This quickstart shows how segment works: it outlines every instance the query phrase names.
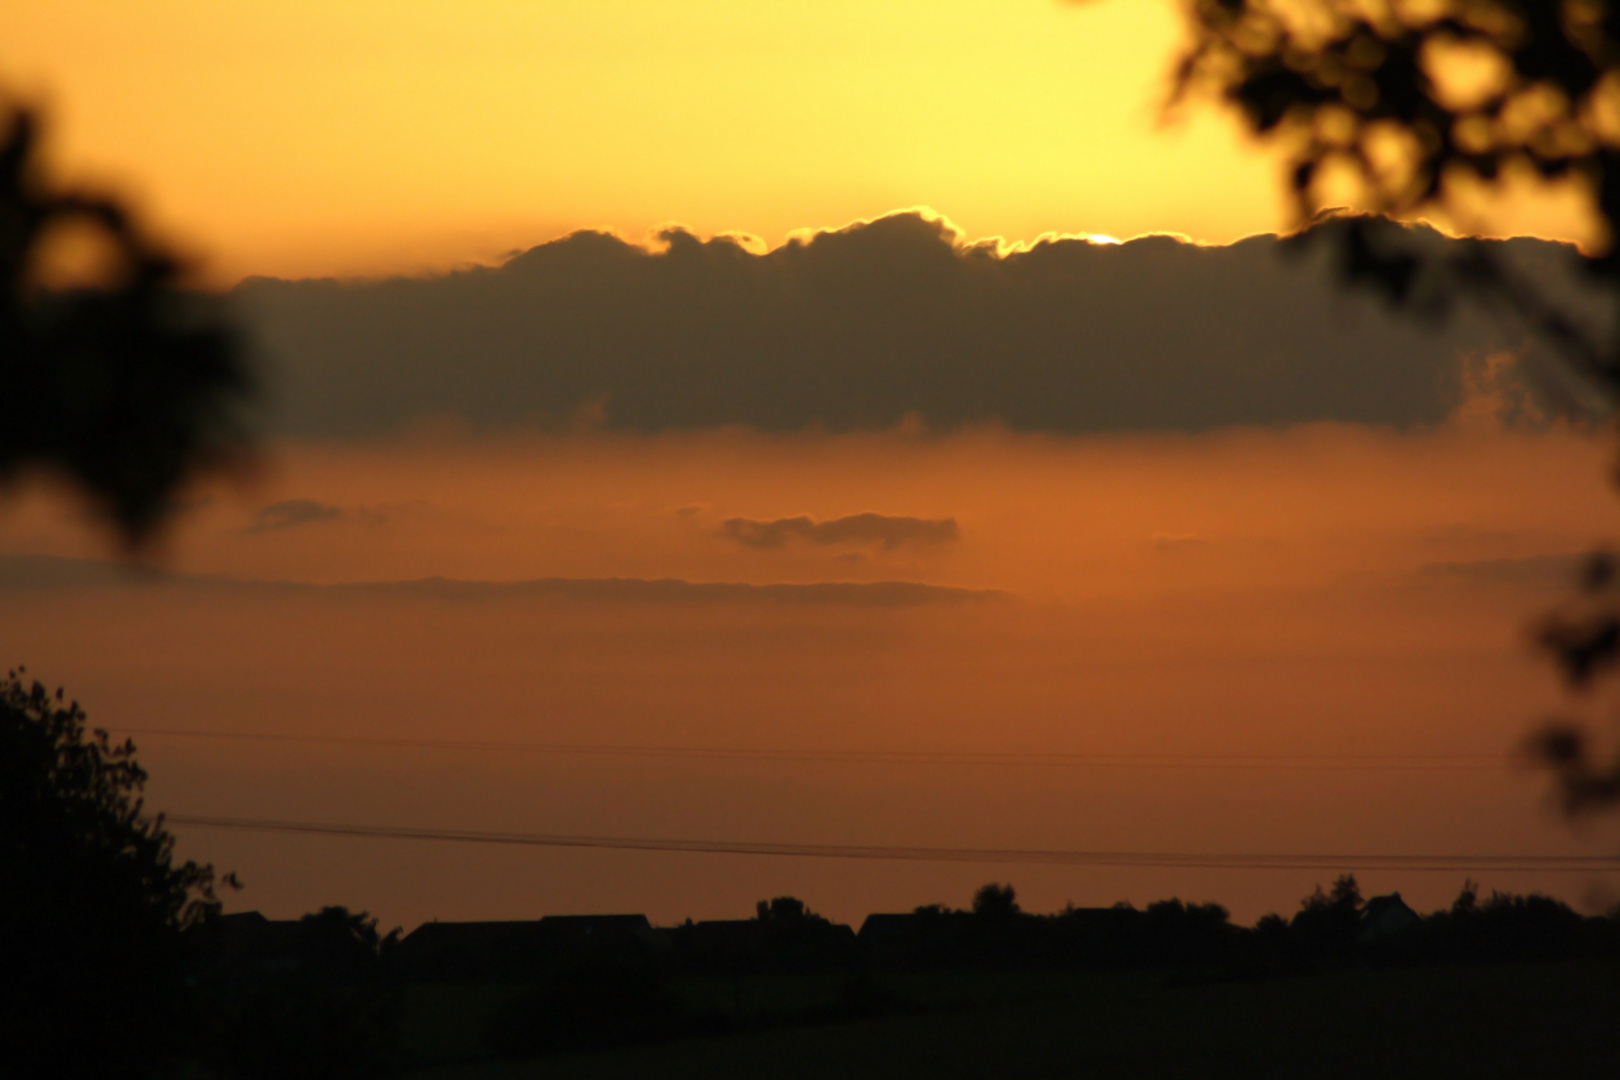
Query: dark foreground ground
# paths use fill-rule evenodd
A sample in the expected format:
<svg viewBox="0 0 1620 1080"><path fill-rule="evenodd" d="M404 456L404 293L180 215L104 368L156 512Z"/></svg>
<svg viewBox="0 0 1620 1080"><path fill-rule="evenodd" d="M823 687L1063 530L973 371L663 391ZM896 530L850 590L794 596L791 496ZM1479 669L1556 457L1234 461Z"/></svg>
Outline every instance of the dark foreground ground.
<svg viewBox="0 0 1620 1080"><path fill-rule="evenodd" d="M1348 970L1244 982L1203 982L1157 973L959 973L878 975L877 990L892 1011L881 1017L841 1022L789 1023L731 1035L529 1060L491 1060L478 1032L515 992L498 987L414 986L406 999L406 1042L416 1059L442 1062L412 1071L410 1080L497 1080L589 1078L740 1080L1081 1077L1422 1078L1620 1078L1620 962L1587 960L1557 963ZM830 1005L848 992L847 981L829 977L685 981L674 988L690 1002L732 1009L760 1024Z"/></svg>

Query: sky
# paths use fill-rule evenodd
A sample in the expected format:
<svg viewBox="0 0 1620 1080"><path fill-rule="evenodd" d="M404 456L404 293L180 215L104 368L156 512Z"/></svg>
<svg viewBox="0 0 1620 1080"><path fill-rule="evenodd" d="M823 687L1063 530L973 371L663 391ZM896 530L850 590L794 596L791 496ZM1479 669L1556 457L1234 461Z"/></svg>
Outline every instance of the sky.
<svg viewBox="0 0 1620 1080"><path fill-rule="evenodd" d="M1530 726L1567 705L1528 628L1564 595L1578 555L1616 535L1612 442L1582 389L1523 331L1468 308L1446 324L1420 324L1339 288L1320 257L1290 255L1270 233L1289 225L1275 161L1214 107L1159 122L1179 32L1174 6L1151 2L798 3L60 2L0 11L0 79L49 109L55 174L122 193L199 264L243 328L263 392L246 418L260 443L254 468L196 482L159 547L132 568L73 494L33 476L0 498L0 654L81 700L95 724L136 735L155 806L177 815L753 843L1352 855L1612 852L1613 837L1561 821L1514 750ZM745 916L758 898L789 893L842 920L934 902L963 905L985 880L1012 880L1030 911L1179 897L1224 902L1244 921L1293 906L1334 871L1072 867L523 848L177 829L182 852L237 871L248 887L227 902L284 917L339 902L396 923L641 910L657 921ZM1518 190L1488 221L1509 255L1586 304L1565 272L1580 223L1557 197ZM1593 875L1474 872L1487 888L1547 889L1583 905L1612 902L1619 883ZM1463 874L1366 870L1363 886L1439 908L1461 887Z"/></svg>
<svg viewBox="0 0 1620 1080"><path fill-rule="evenodd" d="M0 70L19 91L51 103L62 169L138 191L152 216L206 257L215 274L361 274L487 260L583 226L608 226L634 238L669 220L706 234L743 230L775 244L797 229L832 226L900 207L930 204L979 235L1029 239L1048 231L1134 234L1163 228L1224 240L1279 224L1272 170L1237 153L1233 125L1202 116L1169 135L1154 131L1179 23L1169 4L1103 3L1070 8L1043 0L873 3L722 2L434 0L309 2L163 0L134 7L111 0L74 0L46 5L9 5L0 22L10 46Z"/></svg>

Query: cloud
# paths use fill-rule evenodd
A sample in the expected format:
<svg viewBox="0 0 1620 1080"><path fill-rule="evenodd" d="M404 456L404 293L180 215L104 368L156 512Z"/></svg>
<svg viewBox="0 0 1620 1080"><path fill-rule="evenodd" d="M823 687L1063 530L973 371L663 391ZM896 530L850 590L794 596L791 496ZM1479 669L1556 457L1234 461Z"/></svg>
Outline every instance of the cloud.
<svg viewBox="0 0 1620 1080"><path fill-rule="evenodd" d="M243 531L247 534L254 535L311 524L341 519L346 515L341 509L310 499L291 499L269 505L256 512L252 523Z"/></svg>
<svg viewBox="0 0 1620 1080"><path fill-rule="evenodd" d="M907 543L940 544L958 540L959 532L955 518L934 519L863 513L821 522L806 516L760 521L739 517L726 520L721 527L721 534L745 546L766 549L779 548L796 539L823 546L843 543L880 544L887 550Z"/></svg>
<svg viewBox="0 0 1620 1080"><path fill-rule="evenodd" d="M1578 568L1586 554L1545 554L1532 556L1432 562L1422 565L1417 573L1422 577L1461 579L1465 581L1508 585L1558 586L1572 589L1576 581Z"/></svg>
<svg viewBox="0 0 1620 1080"><path fill-rule="evenodd" d="M120 585L161 583L173 580L171 575L147 568L99 560L37 555L0 555L0 592L29 592L43 590L78 589Z"/></svg>
<svg viewBox="0 0 1620 1080"><path fill-rule="evenodd" d="M631 603L780 603L880 607L955 604L1005 598L1001 591L952 587L905 581L781 583L696 582L672 578L546 578L507 582L461 580L439 577L405 580L318 585L300 582L157 572L104 561L39 555L0 555L0 593L129 586L165 586L192 591L275 594L305 594L340 599L399 599L425 601L475 602L522 599Z"/></svg>
<svg viewBox="0 0 1620 1080"><path fill-rule="evenodd" d="M1026 248L967 242L951 223L917 211L800 236L767 253L722 235L705 241L681 228L666 229L654 250L599 232L579 232L521 253L497 268L472 268L436 277L360 282L249 279L233 298L258 339L276 412L265 421L276 433L357 438L445 420L472 430L591 425L643 432L743 424L764 431L893 429L905 422L935 432L994 422L1019 430L1074 433L1337 422L1416 428L1443 420L1476 390L1478 357L1522 350L1526 336L1468 305L1444 325L1403 317L1366 293L1346 291L1322 251L1290 258L1276 236L1256 236L1228 246L1199 246L1167 235L1115 244L1049 237ZM1540 240L1512 240L1503 249L1562 290L1572 249ZM1520 364L1492 372L1506 401L1524 388Z"/></svg>
<svg viewBox="0 0 1620 1080"><path fill-rule="evenodd" d="M775 602L889 607L979 601L1004 597L998 591L939 586L908 581L753 584L722 582L693 582L680 579L607 578L603 579L541 579L510 583L471 582L434 578L415 581L318 587L332 596L409 596L413 598L468 601L520 597L543 597L568 600L658 603Z"/></svg>

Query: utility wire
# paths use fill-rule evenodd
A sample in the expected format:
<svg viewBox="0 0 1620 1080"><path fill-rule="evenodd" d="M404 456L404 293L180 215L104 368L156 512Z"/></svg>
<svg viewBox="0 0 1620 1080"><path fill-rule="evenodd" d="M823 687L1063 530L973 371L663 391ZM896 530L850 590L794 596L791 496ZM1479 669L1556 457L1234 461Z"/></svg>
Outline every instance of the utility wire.
<svg viewBox="0 0 1620 1080"><path fill-rule="evenodd" d="M1480 771L1501 769L1508 761L1502 756L1471 754L1404 755L1388 754L1318 755L1272 754L1144 754L1017 753L771 749L679 746L651 746L346 736L264 732L225 732L181 729L118 728L118 733L147 737L328 745L376 748L466 750L588 756L867 764L942 765L1059 766L1087 768Z"/></svg>
<svg viewBox="0 0 1620 1080"><path fill-rule="evenodd" d="M328 836L560 848L868 860L1204 869L1286 870L1298 869L1348 870L1589 872L1620 869L1620 856L1505 854L1446 855L1428 854L1341 854L1187 853L1091 850L872 846L539 834L392 826L373 826L175 814L164 819L170 824L216 829Z"/></svg>

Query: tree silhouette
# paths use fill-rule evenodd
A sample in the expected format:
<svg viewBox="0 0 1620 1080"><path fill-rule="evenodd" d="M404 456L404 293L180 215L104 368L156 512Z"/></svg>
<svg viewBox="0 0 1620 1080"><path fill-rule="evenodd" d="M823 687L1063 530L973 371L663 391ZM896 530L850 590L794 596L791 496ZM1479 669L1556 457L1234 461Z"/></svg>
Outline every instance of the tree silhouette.
<svg viewBox="0 0 1620 1080"><path fill-rule="evenodd" d="M140 795L147 776L135 760L133 743L111 744L105 731L86 732L84 711L14 671L0 682L0 1043L8 1076L142 1075L176 1050L183 1005L186 944L181 932L218 909L213 868L174 858L174 840L159 817L146 817Z"/></svg>
<svg viewBox="0 0 1620 1080"><path fill-rule="evenodd" d="M0 120L0 398L6 402L6 418L0 425L0 482L32 467L59 471L76 483L113 522L123 542L133 546L149 538L171 508L179 485L200 467L221 463L244 446L234 411L250 389L239 348L215 300L181 289L183 264L140 232L128 210L114 200L49 188L40 177L37 116L26 110ZM72 289L50 288L39 273L52 240L67 226L90 227L113 255L103 281Z"/></svg>
<svg viewBox="0 0 1620 1080"><path fill-rule="evenodd" d="M808 920L821 920L820 916L809 910L803 901L791 896L782 896L768 900L759 900L756 905L756 918L763 922L789 923L802 922Z"/></svg>
<svg viewBox="0 0 1620 1080"><path fill-rule="evenodd" d="M149 540L172 507L179 485L200 467L220 462L244 445L233 412L249 388L238 347L214 300L181 289L182 264L144 235L118 201L50 187L41 176L37 116L19 109L0 117L0 395L7 407L0 429L0 483L30 469L54 470L76 483L131 549ZM176 1051L184 999L185 929L217 908L212 867L178 861L161 816L144 816L141 792L146 779L129 742L113 746L103 730L86 735L83 710L13 672L0 682L0 1049L7 1076L142 1075ZM99 280L70 288L54 287L42 271L52 244L73 227L91 232L110 255Z"/></svg>
<svg viewBox="0 0 1620 1080"><path fill-rule="evenodd" d="M972 904L972 911L974 915L988 921L1007 921L1020 914L1020 908L1016 900L1016 891L1011 884L986 883L975 892Z"/></svg>
<svg viewBox="0 0 1620 1080"><path fill-rule="evenodd" d="M352 912L340 905L328 905L315 912L303 916L300 922L305 953L304 966L311 975L331 981L352 981L372 975L382 956L397 945L401 932L398 927L384 935L379 932L376 918L364 911Z"/></svg>
<svg viewBox="0 0 1620 1080"><path fill-rule="evenodd" d="M1318 886L1311 896L1305 898L1289 926L1290 934L1309 957L1341 957L1351 953L1356 943L1363 901L1357 881L1353 875L1342 875L1335 882L1331 891L1326 893Z"/></svg>
<svg viewBox="0 0 1620 1080"><path fill-rule="evenodd" d="M1352 177L1368 210L1401 218L1437 211L1470 225L1470 192L1499 190L1514 176L1560 182L1577 194L1606 235L1603 249L1581 257L1580 266L1608 293L1608 319L1577 311L1486 243L1464 239L1442 246L1420 244L1415 234L1376 217L1347 218L1337 229L1316 232L1334 242L1344 277L1424 314L1443 317L1462 295L1478 298L1546 339L1612 406L1620 396L1620 78L1620 6L1580 0L1429 0L1189 0L1192 42L1179 63L1175 97L1210 91L1236 107L1252 132L1285 147L1296 212L1301 223L1321 212L1325 175ZM1585 691L1620 664L1620 598L1614 556L1598 555L1582 573L1580 599L1547 617L1538 637L1576 691ZM1607 764L1594 757L1586 727L1576 719L1551 722L1527 743L1532 754L1555 771L1566 809L1573 813L1620 805L1620 757Z"/></svg>

